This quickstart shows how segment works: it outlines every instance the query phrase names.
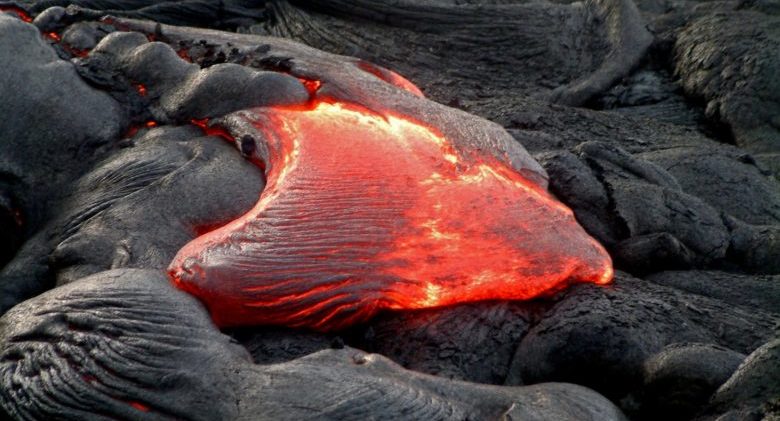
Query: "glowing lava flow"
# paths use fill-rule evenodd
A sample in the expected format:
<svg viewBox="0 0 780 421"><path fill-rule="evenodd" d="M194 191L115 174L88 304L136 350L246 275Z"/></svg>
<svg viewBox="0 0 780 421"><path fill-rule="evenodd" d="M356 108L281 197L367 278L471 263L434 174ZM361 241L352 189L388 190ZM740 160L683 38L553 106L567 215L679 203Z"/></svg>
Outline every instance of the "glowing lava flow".
<svg viewBox="0 0 780 421"><path fill-rule="evenodd" d="M424 97L424 95L417 86L402 76L390 70L378 67L369 62L361 60L358 64L359 68L394 86L411 93L419 97Z"/></svg>
<svg viewBox="0 0 780 421"><path fill-rule="evenodd" d="M608 283L612 277L611 261L604 249L577 224L571 211L543 190L503 164L487 157L481 162L467 162L445 138L425 126L397 115L380 116L353 105L315 101L310 108L272 108L256 110L254 125L266 136L269 153L266 188L255 207L242 217L189 243L176 255L169 272L176 286L202 299L218 326L273 324L335 330L366 319L383 309L418 309L486 299L530 299L577 282Z"/></svg>
<svg viewBox="0 0 780 421"><path fill-rule="evenodd" d="M12 13L16 15L23 21L29 23L33 21L32 17L25 11L20 8L13 6L0 6L0 12L8 13Z"/></svg>

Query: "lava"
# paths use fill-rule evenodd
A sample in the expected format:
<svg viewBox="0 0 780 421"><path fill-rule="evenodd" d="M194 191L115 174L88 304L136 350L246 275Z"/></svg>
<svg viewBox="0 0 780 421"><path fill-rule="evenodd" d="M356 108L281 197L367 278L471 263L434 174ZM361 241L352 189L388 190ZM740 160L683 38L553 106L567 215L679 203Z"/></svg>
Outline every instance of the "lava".
<svg viewBox="0 0 780 421"><path fill-rule="evenodd" d="M321 86L321 81L302 78L298 78L307 90L312 98L314 98Z"/></svg>
<svg viewBox="0 0 780 421"><path fill-rule="evenodd" d="M124 139L134 138L140 129L145 128L149 129L154 128L158 126L157 122L153 120L149 120L139 125L133 125L129 127L122 137Z"/></svg>
<svg viewBox="0 0 780 421"><path fill-rule="evenodd" d="M0 12L12 13L18 16L24 22L30 23L34 20L28 13L20 8L12 6L0 6Z"/></svg>
<svg viewBox="0 0 780 421"><path fill-rule="evenodd" d="M411 119L388 112L381 116L355 105L317 99L308 107L275 107L255 110L253 124L267 139L267 185L255 207L243 217L194 240L181 249L168 270L174 284L205 302L218 326L273 324L324 330L339 329L367 319L383 309L420 309L488 299L524 300L553 292L577 282L608 283L612 277L611 261L605 250L578 225L571 211L544 190L503 163L483 154L481 160L460 153L437 131Z"/></svg>
<svg viewBox="0 0 780 421"><path fill-rule="evenodd" d="M397 73L387 69L381 68L369 62L363 61L362 60L358 63L358 67L363 70L390 84L413 94L419 97L424 97L424 95L420 89L416 85Z"/></svg>
<svg viewBox="0 0 780 421"><path fill-rule="evenodd" d="M215 126L209 125L209 120L205 118L203 119L192 119L191 122L194 125L200 128L206 135L220 137L229 142L234 144L235 140L234 137L225 129L219 126Z"/></svg>
<svg viewBox="0 0 780 421"><path fill-rule="evenodd" d="M189 54L189 52L186 48L182 48L176 51L176 52L178 56L182 59L187 62L191 62L192 60Z"/></svg>
<svg viewBox="0 0 780 421"><path fill-rule="evenodd" d="M145 85L138 83L132 85L134 86L134 87L140 96L143 97L147 96L147 89Z"/></svg>
<svg viewBox="0 0 780 421"><path fill-rule="evenodd" d="M146 405L140 402L135 401L131 401L130 403L129 401L130 406L135 409L142 412L149 412L150 408Z"/></svg>

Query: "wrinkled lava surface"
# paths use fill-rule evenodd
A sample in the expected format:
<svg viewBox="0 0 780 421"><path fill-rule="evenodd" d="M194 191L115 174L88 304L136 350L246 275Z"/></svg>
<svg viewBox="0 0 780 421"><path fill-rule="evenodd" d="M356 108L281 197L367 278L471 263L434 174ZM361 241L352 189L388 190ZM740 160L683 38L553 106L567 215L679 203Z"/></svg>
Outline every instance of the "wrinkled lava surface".
<svg viewBox="0 0 780 421"><path fill-rule="evenodd" d="M191 242L180 251L168 270L176 286L199 297L208 307L216 323L222 326L270 324L333 330L363 321L384 309L421 309L472 301L498 299L529 299L553 292L575 282L608 283L612 278L611 260L607 252L578 225L571 211L540 187L487 154L463 157L435 129L392 112L378 114L353 104L317 99L305 107L276 107L257 109L252 113L253 125L264 135L268 149L268 161L265 165L268 184L255 207L242 217Z"/></svg>

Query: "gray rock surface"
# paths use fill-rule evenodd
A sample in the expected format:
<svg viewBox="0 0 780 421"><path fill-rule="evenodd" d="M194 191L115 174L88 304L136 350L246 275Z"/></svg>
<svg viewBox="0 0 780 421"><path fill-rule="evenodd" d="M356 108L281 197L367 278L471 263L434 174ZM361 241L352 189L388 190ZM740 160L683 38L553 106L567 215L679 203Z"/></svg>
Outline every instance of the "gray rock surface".
<svg viewBox="0 0 780 421"><path fill-rule="evenodd" d="M181 247L196 236L238 217L254 204L264 185L263 175L251 164L241 159L239 152L221 138L204 136L200 129L187 127L144 130L125 148L117 152L73 183L70 192L59 201L60 214L53 219L17 253L17 257L0 271L0 283L7 291L0 300L3 310L24 299L33 291L41 292L51 282L64 284L96 272L119 267L165 267Z"/></svg>
<svg viewBox="0 0 780 421"><path fill-rule="evenodd" d="M780 307L780 278L776 275L766 275L762 276L739 274L720 271L669 271L655 273L645 278L650 281L667 287L671 287L681 291L722 301L734 306L738 306L748 309L758 309L771 312L777 312Z"/></svg>
<svg viewBox="0 0 780 421"><path fill-rule="evenodd" d="M550 175L550 190L573 209L581 224L612 251L618 266L634 273L641 274L666 269L703 268L737 264L744 270L759 273L777 273L780 250L775 232L777 225L773 216L778 206L776 199L780 193L775 179L761 172L759 168L736 158L731 148L708 146L661 149L634 155L619 147L600 142L586 142L567 151L546 152L537 156ZM754 225L735 218L732 213L743 219L761 225Z"/></svg>
<svg viewBox="0 0 780 421"><path fill-rule="evenodd" d="M375 320L363 334L362 340L357 343L363 348L386 356L410 369L449 378L492 384L504 384L517 343L527 333L535 310L526 304L501 302L503 303L480 303L459 305L447 311L437 309L387 314Z"/></svg>
<svg viewBox="0 0 780 421"><path fill-rule="evenodd" d="M750 151L760 153L777 153L780 149L780 85L776 73L780 60L776 53L780 46L780 17L759 11L749 10L719 11L691 21L680 34L675 45L676 60L675 65L686 91L705 100L707 115L728 124L736 142Z"/></svg>
<svg viewBox="0 0 780 421"><path fill-rule="evenodd" d="M4 64L0 70L0 92L4 93L0 105L0 132L4 136L0 146L0 185L4 194L17 204L28 234L46 218L46 201L84 168L83 163L93 161L109 148L128 122L120 106L105 93L91 89L78 75L71 63L59 59L35 27L5 14L0 14L0 59Z"/></svg>
<svg viewBox="0 0 780 421"><path fill-rule="evenodd" d="M622 419L621 413L601 392L635 419L757 420L778 417L777 346L780 324L780 209L777 62L777 7L772 1L694 1L672 0L526 2L517 0L343 1L194 1L42 0L13 3L32 12L34 27L0 12L0 313L33 296L0 318L0 406L16 418L115 419L402 418ZM252 136L240 111L253 106L306 103L310 97L300 80L320 80L320 93L375 109L394 109L435 127L463 148L483 147L550 190L573 209L579 222L611 251L620 272L611 287L580 286L530 303L487 302L414 312L390 312L364 325L330 335L268 327L252 327L220 334L199 302L171 288L161 271L184 242L249 210L265 184L256 159L266 153L261 136ZM436 104L396 88L384 66L410 78ZM233 134L231 142L209 135L189 123L201 117ZM126 134L153 119L159 127ZM143 21L234 30L228 32ZM59 33L59 43L38 31ZM279 35L311 46L257 34ZM460 382L525 385L520 388Z"/></svg>
<svg viewBox="0 0 780 421"><path fill-rule="evenodd" d="M776 335L780 316L776 310L768 311L732 305L716 299L688 294L673 288L665 287L618 273L614 286L603 288L588 286L575 287L568 291L528 333L520 342L510 369L511 383L532 383L544 381L566 381L589 386L618 401L643 387L644 367L651 357L669 344L693 342L718 345L739 353L748 354Z"/></svg>
<svg viewBox="0 0 780 421"><path fill-rule="evenodd" d="M707 413L702 419L715 419L714 414L722 414L716 419L758 419L771 420L780 417L780 370L780 341L776 338L752 352L726 383L721 386L712 397Z"/></svg>
<svg viewBox="0 0 780 421"><path fill-rule="evenodd" d="M118 103L105 93L91 89L78 75L71 63L59 59L35 27L5 14L0 14L0 59L4 64L0 68L0 90L3 99L0 103L0 131L2 138L0 145L0 200L3 240L9 239L10 244L4 246L0 262L5 263L23 246L21 240L31 237L51 215L51 204L64 190L64 184L74 179L88 165L110 150L127 123L127 119ZM22 283L0 281L0 311L6 310L9 297L28 297L41 291L40 271L28 266L23 269L30 275Z"/></svg>
<svg viewBox="0 0 780 421"><path fill-rule="evenodd" d="M642 417L646 419L660 418L676 420L691 419L707 402L716 389L728 380L746 356L716 345L696 343L692 344L678 343L666 347L648 359L644 365L644 393Z"/></svg>
<svg viewBox="0 0 780 421"><path fill-rule="evenodd" d="M585 387L557 383L514 388L505 388L458 382L407 371L384 357L349 348L323 351L285 363L255 366L245 349L215 328L204 308L192 297L175 289L161 271L124 269L102 272L45 293L10 310L0 321L0 406L18 418L78 420L87 419L157 420L178 419L280 419L289 420L313 417L324 419L454 419L486 419L504 416L522 419L603 420L624 420L620 411L606 399Z"/></svg>

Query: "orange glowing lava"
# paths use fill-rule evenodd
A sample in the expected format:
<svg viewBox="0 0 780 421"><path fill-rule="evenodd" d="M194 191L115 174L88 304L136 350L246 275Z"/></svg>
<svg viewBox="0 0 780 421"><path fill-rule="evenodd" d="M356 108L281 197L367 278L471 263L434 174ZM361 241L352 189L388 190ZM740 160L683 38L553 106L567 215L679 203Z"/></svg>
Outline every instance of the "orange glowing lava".
<svg viewBox="0 0 780 421"><path fill-rule="evenodd" d="M232 135L225 129L219 126L209 126L209 119L203 118L205 119L192 119L191 122L194 125L200 128L206 135L220 137L232 143L235 141Z"/></svg>
<svg viewBox="0 0 780 421"><path fill-rule="evenodd" d="M141 97L145 97L147 94L147 89L145 85L138 83L137 84L133 84L134 87L138 93Z"/></svg>
<svg viewBox="0 0 780 421"><path fill-rule="evenodd" d="M487 299L529 299L558 290L576 282L608 283L612 277L611 261L605 250L578 225L571 211L545 191L487 153L479 162L458 152L438 131L394 113L379 115L350 104L314 100L310 108L269 108L255 110L253 123L266 137L268 150L267 185L255 207L248 214L187 244L178 254L168 269L174 284L204 301L219 326L274 324L323 330L339 329L367 319L383 309L419 309Z"/></svg>
<svg viewBox="0 0 780 421"><path fill-rule="evenodd" d="M22 21L29 23L33 21L32 17L25 11L17 7L13 6L0 6L0 12L4 12L16 14Z"/></svg>
<svg viewBox="0 0 780 421"><path fill-rule="evenodd" d="M363 61L362 60L358 63L358 67L367 72L388 83L413 94L420 97L424 97L424 95L416 85L397 73L387 69L381 68L369 62Z"/></svg>
<svg viewBox="0 0 780 421"><path fill-rule="evenodd" d="M298 78L307 90L312 98L316 95L321 86L321 82L318 80L314 80L302 78Z"/></svg>
<svg viewBox="0 0 780 421"><path fill-rule="evenodd" d="M182 48L182 49L177 50L177 55L184 60L188 62L191 62L191 59L189 55L189 51L186 49Z"/></svg>

